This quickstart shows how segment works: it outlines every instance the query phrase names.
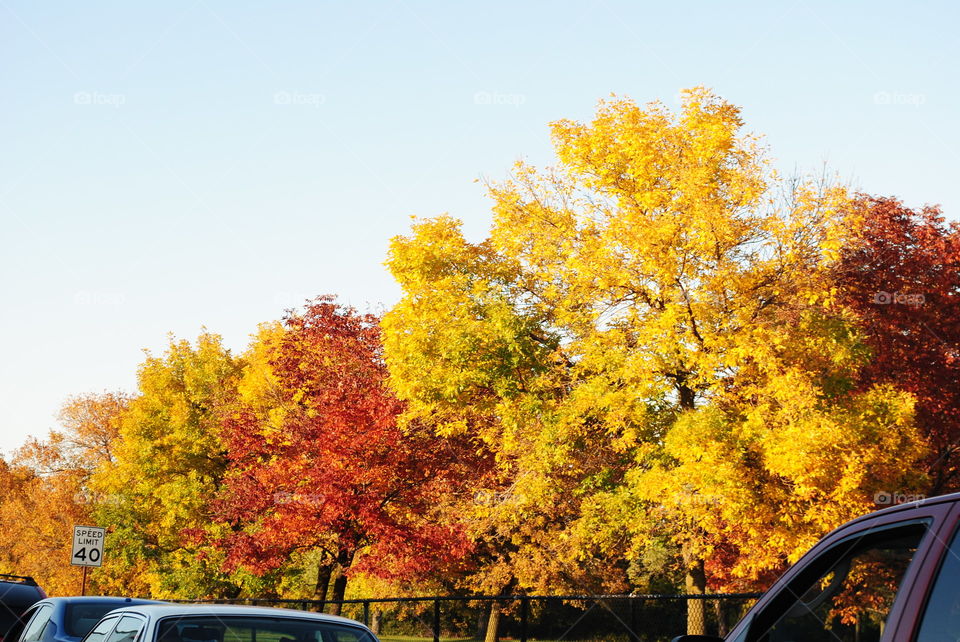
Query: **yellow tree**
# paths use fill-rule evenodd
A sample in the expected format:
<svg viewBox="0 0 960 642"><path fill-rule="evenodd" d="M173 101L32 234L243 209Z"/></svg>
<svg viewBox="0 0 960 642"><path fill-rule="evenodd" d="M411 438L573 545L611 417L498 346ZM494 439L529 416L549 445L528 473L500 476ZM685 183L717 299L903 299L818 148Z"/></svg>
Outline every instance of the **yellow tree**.
<svg viewBox="0 0 960 642"><path fill-rule="evenodd" d="M681 414L663 439L662 448L641 455L619 489L591 497L581 528L595 527L628 539L627 548L638 555L652 536L670 540L708 562L710 586L718 590L755 590L763 587L787 564L795 561L829 529L875 508L875 494L892 491L909 492L923 487L916 463L924 456L924 441L914 423L914 398L886 384L855 391L858 373L870 356L852 324L840 316L826 317L811 309L790 318L791 330L767 336L768 342L752 344L736 365L737 376L699 409ZM646 520L629 519L646 505Z"/></svg>
<svg viewBox="0 0 960 642"><path fill-rule="evenodd" d="M551 127L560 164L542 171L519 162L510 181L490 187L495 217L490 237L477 245L464 240L457 222L447 217L417 223L411 237L394 239L388 263L405 295L384 320L386 349L394 386L414 415L446 432L473 431L497 454L504 480L493 508L472 507L491 516L506 537L511 579L532 587L542 578L524 572L524 561L544 552L543 544L522 534L531 523L552 533L551 568L568 568L606 557L614 545L605 539L613 530L582 528L588 520L625 518L638 525L635 538L668 531L679 548L687 591L705 592L705 559L718 536L697 512L667 511L649 491L635 504L607 501L625 489L654 488L654 479L639 472L676 467L671 436L756 372L783 386L777 367L750 367L759 350L795 332L794 316L830 297L822 288L822 266L833 259L842 242L844 190L799 182L783 183L769 170L758 138L743 133L739 109L701 88L686 91L677 115L656 102L643 109L627 99L602 102L592 123L557 122ZM693 602L688 629L695 632L703 621L702 602ZM617 545L629 549L631 536L620 536Z"/></svg>
<svg viewBox="0 0 960 642"><path fill-rule="evenodd" d="M205 535L224 527L212 522L210 505L226 471L226 452L220 438L221 414L235 396L241 365L222 344L219 336L204 331L194 344L184 340L171 340L167 351L161 356L149 355L138 372L138 394L129 404L120 421L118 441L112 451L112 459L99 467L91 479L91 491L101 500L94 511L99 526L108 527L107 546L112 560L94 576L107 591L174 597L217 597L238 591L236 583L220 570L222 556L215 548L204 543Z"/></svg>

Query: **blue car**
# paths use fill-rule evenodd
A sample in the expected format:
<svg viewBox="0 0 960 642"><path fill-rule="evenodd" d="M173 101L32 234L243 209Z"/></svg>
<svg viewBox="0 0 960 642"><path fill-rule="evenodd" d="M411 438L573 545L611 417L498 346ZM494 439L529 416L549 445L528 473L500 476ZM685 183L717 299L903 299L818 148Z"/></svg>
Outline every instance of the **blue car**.
<svg viewBox="0 0 960 642"><path fill-rule="evenodd" d="M158 603L150 600L112 597L78 596L76 597L56 597L43 599L36 603L22 616L20 625L13 628L2 642L79 642L97 623L107 613L119 608L136 605Z"/></svg>

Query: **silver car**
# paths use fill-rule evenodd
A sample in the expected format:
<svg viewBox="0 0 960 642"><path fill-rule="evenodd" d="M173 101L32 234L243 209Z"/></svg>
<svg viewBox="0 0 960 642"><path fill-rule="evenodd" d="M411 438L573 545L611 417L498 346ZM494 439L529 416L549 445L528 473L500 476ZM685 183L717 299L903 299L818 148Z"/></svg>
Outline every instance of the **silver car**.
<svg viewBox="0 0 960 642"><path fill-rule="evenodd" d="M132 606L115 610L103 617L86 636L83 642L379 642L372 632L361 623L342 617L287 609L223 605L154 604Z"/></svg>

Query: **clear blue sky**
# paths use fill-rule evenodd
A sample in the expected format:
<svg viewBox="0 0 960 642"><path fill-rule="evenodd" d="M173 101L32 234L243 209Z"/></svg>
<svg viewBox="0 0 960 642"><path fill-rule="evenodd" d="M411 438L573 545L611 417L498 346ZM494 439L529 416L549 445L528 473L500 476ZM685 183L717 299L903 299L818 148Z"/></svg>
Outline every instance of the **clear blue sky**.
<svg viewBox="0 0 960 642"><path fill-rule="evenodd" d="M408 229L411 215L431 216L447 211L465 220L469 235L483 236L491 214L477 177L502 178L516 158L550 162L547 123L558 118L589 119L597 99L613 93L675 105L680 88L703 84L743 107L749 129L765 134L779 165L788 171L828 166L865 191L903 197L909 204L940 203L952 219L960 207L957 171L960 154L958 8L953 2L574 2L243 2L237 1L91 2L0 0L0 51L3 97L0 103L0 267L0 448L8 452L30 434L42 435L55 425L55 413L68 394L133 388L143 349L162 350L168 332L193 338L204 324L240 351L257 324L318 293L335 293L360 308L395 302L399 292L382 266L389 238Z"/></svg>

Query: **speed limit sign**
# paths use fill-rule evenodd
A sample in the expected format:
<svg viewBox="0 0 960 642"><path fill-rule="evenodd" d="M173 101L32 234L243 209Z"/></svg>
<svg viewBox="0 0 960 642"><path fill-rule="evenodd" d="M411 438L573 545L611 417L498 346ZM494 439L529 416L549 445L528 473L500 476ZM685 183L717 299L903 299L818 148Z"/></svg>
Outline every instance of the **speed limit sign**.
<svg viewBox="0 0 960 642"><path fill-rule="evenodd" d="M97 527L81 526L75 526L71 560L71 564L78 566L100 567L102 563L105 529Z"/></svg>

